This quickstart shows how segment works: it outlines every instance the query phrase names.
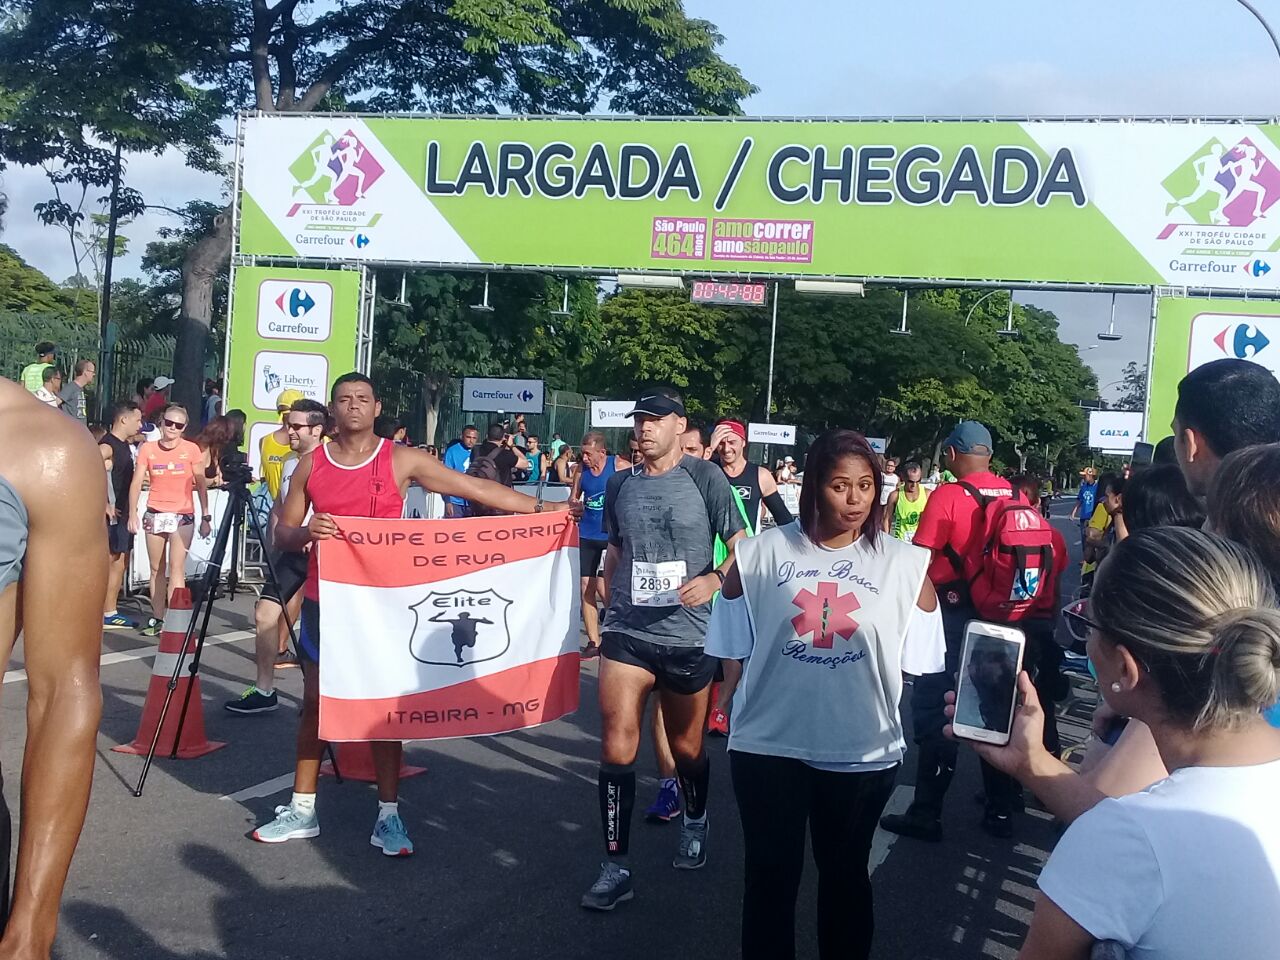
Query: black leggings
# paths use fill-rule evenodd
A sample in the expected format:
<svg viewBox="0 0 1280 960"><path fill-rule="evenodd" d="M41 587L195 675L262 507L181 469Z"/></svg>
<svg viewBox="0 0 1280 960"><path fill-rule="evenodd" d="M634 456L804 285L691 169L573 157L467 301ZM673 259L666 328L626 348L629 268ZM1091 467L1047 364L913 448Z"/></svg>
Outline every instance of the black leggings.
<svg viewBox="0 0 1280 960"><path fill-rule="evenodd" d="M742 960L794 960L796 902L804 864L806 826L808 822L819 879L817 910L819 956L825 960L864 960L869 956L874 925L872 886L866 869L875 828L892 791L897 768L863 773L836 773L817 770L797 759L730 751L731 771L745 839L745 885L742 926Z"/></svg>

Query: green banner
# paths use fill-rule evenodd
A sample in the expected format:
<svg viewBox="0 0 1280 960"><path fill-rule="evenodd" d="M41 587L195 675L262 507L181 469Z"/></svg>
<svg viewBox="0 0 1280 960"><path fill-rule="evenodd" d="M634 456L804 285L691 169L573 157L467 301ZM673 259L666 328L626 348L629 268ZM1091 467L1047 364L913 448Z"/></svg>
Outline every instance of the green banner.
<svg viewBox="0 0 1280 960"><path fill-rule="evenodd" d="M280 425L276 403L286 390L327 404L329 387L333 379L356 368L361 273L353 269L324 270L265 267L242 267L235 269L226 380L226 409L242 408L247 414L246 450L257 473L260 439Z"/></svg>
<svg viewBox="0 0 1280 960"><path fill-rule="evenodd" d="M706 276L753 274L1192 286L1247 290L1280 290L1269 260L1280 247L1279 127L1243 124L914 122L408 117L274 115L244 119L238 252L245 255L443 265L505 265L600 272L663 270Z"/></svg>
<svg viewBox="0 0 1280 960"><path fill-rule="evenodd" d="M1171 425L1177 398L1177 384L1189 371L1205 363L1230 357L1256 362L1280 377L1280 302L1256 300L1189 298L1171 297L1158 300L1156 331L1150 380L1147 440L1153 443L1173 433Z"/></svg>

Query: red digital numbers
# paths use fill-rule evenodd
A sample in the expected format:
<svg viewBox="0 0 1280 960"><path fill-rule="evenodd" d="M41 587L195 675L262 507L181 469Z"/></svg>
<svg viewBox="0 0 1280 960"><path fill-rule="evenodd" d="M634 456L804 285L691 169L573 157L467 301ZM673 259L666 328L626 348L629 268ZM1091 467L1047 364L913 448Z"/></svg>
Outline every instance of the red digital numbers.
<svg viewBox="0 0 1280 960"><path fill-rule="evenodd" d="M766 300L766 284L707 281L693 281L690 300L697 303L736 305L764 305Z"/></svg>

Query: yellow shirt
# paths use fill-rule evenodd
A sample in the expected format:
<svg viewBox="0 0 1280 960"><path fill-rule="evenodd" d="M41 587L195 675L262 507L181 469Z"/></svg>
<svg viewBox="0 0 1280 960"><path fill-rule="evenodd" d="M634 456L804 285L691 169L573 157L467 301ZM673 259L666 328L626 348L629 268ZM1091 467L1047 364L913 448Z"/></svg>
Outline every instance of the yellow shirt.
<svg viewBox="0 0 1280 960"><path fill-rule="evenodd" d="M260 469L272 499L278 498L282 480L283 463L290 456L292 452L291 448L287 442L282 444L276 440L274 432L263 437L260 443Z"/></svg>
<svg viewBox="0 0 1280 960"><path fill-rule="evenodd" d="M1112 522L1112 518L1103 504L1099 503L1096 507L1087 525L1088 529L1100 531L1102 536L1097 541L1101 543ZM1094 562L1085 562L1082 566L1082 574L1086 574L1096 569L1098 564Z"/></svg>

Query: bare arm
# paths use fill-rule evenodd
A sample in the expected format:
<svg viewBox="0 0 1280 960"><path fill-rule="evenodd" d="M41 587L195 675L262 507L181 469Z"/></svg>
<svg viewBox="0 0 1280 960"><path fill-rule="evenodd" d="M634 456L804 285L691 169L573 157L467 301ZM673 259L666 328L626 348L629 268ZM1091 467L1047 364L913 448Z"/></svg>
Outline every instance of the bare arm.
<svg viewBox="0 0 1280 960"><path fill-rule="evenodd" d="M896 487L890 497L884 509L882 519L882 526L885 533L891 532L892 521L896 508L896 503L898 502L899 492Z"/></svg>
<svg viewBox="0 0 1280 960"><path fill-rule="evenodd" d="M306 488L313 463L314 451L302 457L292 476L274 533L274 541L280 550L291 552L302 551L311 541L331 535L336 526L328 514L318 514L313 516L311 525L303 526L309 504L307 499Z"/></svg>
<svg viewBox="0 0 1280 960"><path fill-rule="evenodd" d="M516 456L516 460L515 469L522 470L531 470L532 466L530 462L522 449L514 445L510 448Z"/></svg>
<svg viewBox="0 0 1280 960"><path fill-rule="evenodd" d="M211 530L210 522L204 519L210 512L209 506L208 483L204 470L198 468L194 470L195 492L200 504L200 513L199 532L202 537L208 536Z"/></svg>
<svg viewBox="0 0 1280 960"><path fill-rule="evenodd" d="M130 487L127 507L128 511L126 517L129 533L137 533L138 527L138 506L143 484L149 468L140 462L134 472Z"/></svg>
<svg viewBox="0 0 1280 960"><path fill-rule="evenodd" d="M418 449L399 447L394 452L396 474L435 492L477 502L492 508L513 514L531 514L535 512L536 499L516 492L502 484L456 472L445 467L440 461ZM562 511L568 509L568 503L544 502L544 512ZM290 497L294 493L291 484Z"/></svg>
<svg viewBox="0 0 1280 960"><path fill-rule="evenodd" d="M1094 943L1093 937L1044 894L1038 894L1028 935L1018 956L1018 960L1088 960Z"/></svg>
<svg viewBox="0 0 1280 960"><path fill-rule="evenodd" d="M1034 793L1054 816L1069 824L1105 798L1098 788L1047 751L1043 745L1044 713L1028 674L1024 670L1018 677L1019 705L1016 709L1008 745L998 746L971 741L970 746L985 760L997 769L1012 776ZM954 692L948 692L946 714L950 718L954 716ZM943 731L949 736L953 735L949 725Z"/></svg>
<svg viewBox="0 0 1280 960"><path fill-rule="evenodd" d="M679 588L679 596L682 604L686 606L698 606L709 602L717 591L721 590L734 566L736 545L746 536L745 531L739 530L726 541L727 553L726 560L711 572L687 581ZM719 575L714 571L719 571Z"/></svg>
<svg viewBox="0 0 1280 960"><path fill-rule="evenodd" d="M724 679L720 684L716 707L727 712L743 672L743 661L721 658ZM736 600L743 596L743 590L738 569L735 564L727 573L721 592L721 599Z"/></svg>
<svg viewBox="0 0 1280 960"><path fill-rule="evenodd" d="M101 642L101 596L106 586L104 503L101 459L94 454L92 441L77 424L74 433L57 425L40 424L40 444L14 478L29 513L29 539L20 586L25 663L28 677L27 734L22 774L21 819L12 916L0 945L0 956L48 957L54 937L60 897L86 812L91 787L101 700L98 671Z"/></svg>
<svg viewBox="0 0 1280 960"><path fill-rule="evenodd" d="M606 609L609 607L611 586L616 569L621 560L621 549L611 542L607 548L604 563L602 592L602 602Z"/></svg>

